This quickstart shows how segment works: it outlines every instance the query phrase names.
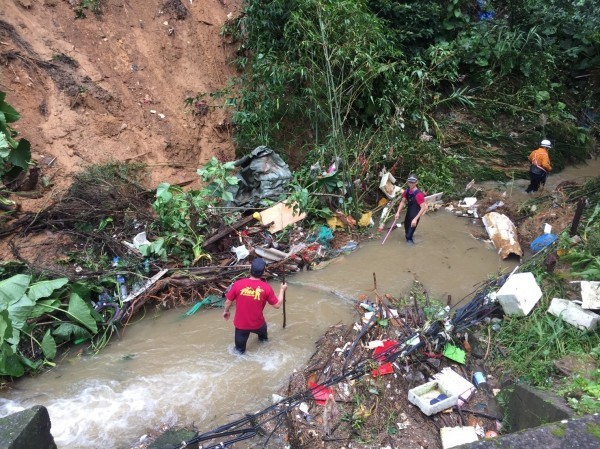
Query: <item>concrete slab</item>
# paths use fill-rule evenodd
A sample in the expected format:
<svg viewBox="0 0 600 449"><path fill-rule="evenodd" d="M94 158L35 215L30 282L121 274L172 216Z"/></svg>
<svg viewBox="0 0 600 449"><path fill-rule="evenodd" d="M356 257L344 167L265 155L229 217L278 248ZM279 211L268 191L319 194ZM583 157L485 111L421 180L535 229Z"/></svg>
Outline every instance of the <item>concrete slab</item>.
<svg viewBox="0 0 600 449"><path fill-rule="evenodd" d="M581 306L569 300L560 298L553 298L549 308L548 309L548 313L560 318L564 321L582 330L592 331L595 330L600 320L600 315L597 314L588 310L584 310Z"/></svg>
<svg viewBox="0 0 600 449"><path fill-rule="evenodd" d="M488 440L483 440L458 446L461 449L578 449L598 449L600 445L600 415L596 414L574 419L561 421Z"/></svg>

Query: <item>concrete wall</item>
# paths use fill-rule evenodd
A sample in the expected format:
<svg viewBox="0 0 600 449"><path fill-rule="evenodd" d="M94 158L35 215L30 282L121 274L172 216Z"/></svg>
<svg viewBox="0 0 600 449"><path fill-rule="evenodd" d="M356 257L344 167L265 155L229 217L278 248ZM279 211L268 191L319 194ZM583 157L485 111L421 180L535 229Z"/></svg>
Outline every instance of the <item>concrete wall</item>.
<svg viewBox="0 0 600 449"><path fill-rule="evenodd" d="M600 448L600 416L596 414L554 423L492 439L456 446L461 449L596 449Z"/></svg>

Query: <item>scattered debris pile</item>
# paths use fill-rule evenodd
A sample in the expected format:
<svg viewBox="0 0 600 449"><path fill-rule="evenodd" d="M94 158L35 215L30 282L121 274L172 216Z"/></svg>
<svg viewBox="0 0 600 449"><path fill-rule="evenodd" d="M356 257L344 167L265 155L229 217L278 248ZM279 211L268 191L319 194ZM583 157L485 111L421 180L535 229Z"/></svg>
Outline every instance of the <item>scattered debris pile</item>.
<svg viewBox="0 0 600 449"><path fill-rule="evenodd" d="M374 298L359 297L355 306L360 318L358 324L333 326L317 343L317 350L303 371L294 373L281 395L273 395L273 406L210 431L200 433L186 444L201 443L203 448L217 448L238 441L260 436L264 447L312 448L317 447L340 448L347 447L442 448L441 440L468 442L470 437L489 438L497 435L502 417L491 386L492 380L483 369L490 342L469 341L467 333L477 324L501 315L501 307L489 297L491 289L499 286L496 281L483 286L468 304L454 310L428 300L427 292L418 284L409 298L398 299L389 295L379 296L375 287Z"/></svg>

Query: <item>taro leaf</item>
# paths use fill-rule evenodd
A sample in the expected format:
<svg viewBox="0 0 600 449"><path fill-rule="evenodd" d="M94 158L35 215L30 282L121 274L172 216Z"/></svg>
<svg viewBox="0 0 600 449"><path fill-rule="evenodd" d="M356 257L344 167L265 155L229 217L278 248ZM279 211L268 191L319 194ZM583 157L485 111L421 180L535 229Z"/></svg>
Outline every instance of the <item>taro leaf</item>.
<svg viewBox="0 0 600 449"><path fill-rule="evenodd" d="M2 310L4 311L0 311L0 344L2 343L10 337L11 337L13 333L11 321L10 321L7 310Z"/></svg>
<svg viewBox="0 0 600 449"><path fill-rule="evenodd" d="M14 108L4 101L5 94L3 91L1 96L0 94L0 113L2 113L4 117L4 123L10 123L19 120L20 115Z"/></svg>
<svg viewBox="0 0 600 449"><path fill-rule="evenodd" d="M30 143L25 139L20 139L16 148L11 151L9 155L8 160L12 165L20 168L23 170L27 169L31 160L31 154Z"/></svg>
<svg viewBox="0 0 600 449"><path fill-rule="evenodd" d="M28 297L35 302L39 299L49 297L57 289L63 286L69 282L68 278L62 278L51 280L38 282L31 285L27 293Z"/></svg>
<svg viewBox="0 0 600 449"><path fill-rule="evenodd" d="M56 328L52 332L53 335L57 337L62 341L74 340L82 338L84 339L91 338L92 334L82 327L72 323L62 323Z"/></svg>
<svg viewBox="0 0 600 449"><path fill-rule="evenodd" d="M68 310L69 315L74 319L82 324L91 331L95 334L98 332L96 321L91 314L91 310L89 306L78 294L72 293L69 303Z"/></svg>
<svg viewBox="0 0 600 449"><path fill-rule="evenodd" d="M170 184L165 182L161 182L157 188L156 193L156 197L159 198L165 202L166 202L170 201L173 195L172 194L169 189L170 189Z"/></svg>
<svg viewBox="0 0 600 449"><path fill-rule="evenodd" d="M41 346L43 352L45 357L50 360L54 359L56 355L57 350L57 346L55 341L51 334L51 330L49 328L45 334L42 341Z"/></svg>
<svg viewBox="0 0 600 449"><path fill-rule="evenodd" d="M30 276L22 274L18 274L2 281L0 281L0 310L7 309L10 304L20 299L25 293L29 285L31 278Z"/></svg>
<svg viewBox="0 0 600 449"><path fill-rule="evenodd" d="M9 342L14 345L18 345L20 338L20 334L31 314L35 303L29 299L25 294L18 301L11 304L8 308L8 313L13 329L13 335Z"/></svg>
<svg viewBox="0 0 600 449"><path fill-rule="evenodd" d="M46 313L51 313L55 311L60 308L61 302L57 299L45 299L37 302L32 311L29 318L36 318L41 316Z"/></svg>
<svg viewBox="0 0 600 449"><path fill-rule="evenodd" d="M14 351L6 342L0 344L0 375L4 375L8 376L19 377L23 375L25 371L23 366Z"/></svg>

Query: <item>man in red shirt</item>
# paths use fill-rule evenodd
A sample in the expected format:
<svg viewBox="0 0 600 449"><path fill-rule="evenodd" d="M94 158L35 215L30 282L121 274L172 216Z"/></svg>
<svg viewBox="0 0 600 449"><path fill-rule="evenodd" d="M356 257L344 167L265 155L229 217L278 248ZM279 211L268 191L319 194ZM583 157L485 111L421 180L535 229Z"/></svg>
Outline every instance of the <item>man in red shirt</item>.
<svg viewBox="0 0 600 449"><path fill-rule="evenodd" d="M235 300L236 308L233 322L235 329L235 350L242 355L246 349L246 344L250 333L256 333L260 341L268 341L267 325L263 313L265 307L267 303L277 309L282 305L284 293L288 287L286 283L281 284L279 293L276 297L270 285L261 279L267 263L261 258L257 258L251 264L250 277L238 280L232 286L225 294L226 300L224 306L223 318L227 321L230 316L230 308Z"/></svg>

